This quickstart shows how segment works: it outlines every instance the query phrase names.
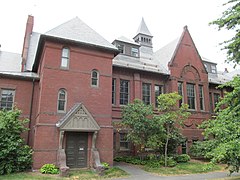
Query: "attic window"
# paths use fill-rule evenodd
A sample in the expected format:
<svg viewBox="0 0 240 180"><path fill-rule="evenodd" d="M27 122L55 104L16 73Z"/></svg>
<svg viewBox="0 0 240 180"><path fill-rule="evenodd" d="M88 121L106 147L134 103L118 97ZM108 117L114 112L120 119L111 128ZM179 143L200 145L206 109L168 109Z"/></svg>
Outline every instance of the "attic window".
<svg viewBox="0 0 240 180"><path fill-rule="evenodd" d="M117 44L117 47L120 52L120 53L124 53L124 45L120 44Z"/></svg>
<svg viewBox="0 0 240 180"><path fill-rule="evenodd" d="M211 72L216 74L217 73L216 66L215 65L211 65Z"/></svg>
<svg viewBox="0 0 240 180"><path fill-rule="evenodd" d="M69 48L64 47L62 50L61 64L61 68L65 68L68 69L69 65L69 57L70 51L69 53Z"/></svg>
<svg viewBox="0 0 240 180"><path fill-rule="evenodd" d="M139 53L138 48L136 48L132 47L131 50L131 56L138 57L139 55L138 56Z"/></svg>

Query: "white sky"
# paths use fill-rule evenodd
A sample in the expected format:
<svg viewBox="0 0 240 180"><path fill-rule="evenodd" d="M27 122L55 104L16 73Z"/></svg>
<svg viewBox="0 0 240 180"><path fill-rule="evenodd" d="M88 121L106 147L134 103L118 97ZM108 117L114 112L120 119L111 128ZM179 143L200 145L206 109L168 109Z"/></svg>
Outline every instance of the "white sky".
<svg viewBox="0 0 240 180"><path fill-rule="evenodd" d="M225 9L222 5L227 0L117 0L37 0L6 0L1 2L0 7L0 38L1 50L21 53L27 17L30 14L34 16L34 32L44 33L49 30L77 16L87 24L110 42L122 35L132 39L135 36L142 17L144 17L145 22L153 36L153 46L155 51L176 38L181 35L184 26L187 25L191 35L200 54L200 55L218 63L218 70L222 70L226 67L231 70L231 66L223 62L226 56L218 44L230 38L233 34L231 31L217 31L216 27L207 25L209 22L218 18Z"/></svg>

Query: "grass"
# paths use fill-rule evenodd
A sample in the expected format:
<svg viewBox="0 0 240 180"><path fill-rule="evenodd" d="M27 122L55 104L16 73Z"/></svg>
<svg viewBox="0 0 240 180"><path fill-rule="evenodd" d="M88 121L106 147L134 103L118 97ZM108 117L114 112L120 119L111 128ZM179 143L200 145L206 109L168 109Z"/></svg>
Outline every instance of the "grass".
<svg viewBox="0 0 240 180"><path fill-rule="evenodd" d="M128 174L124 171L116 167L114 167L105 171L104 175L100 176L95 172L90 170L82 170L70 171L69 176L70 177L60 177L57 175L52 175L42 174L38 172L33 173L33 172L14 173L14 174L0 176L0 179L7 180L51 180L99 180L104 179L121 177L128 176Z"/></svg>
<svg viewBox="0 0 240 180"><path fill-rule="evenodd" d="M143 168L144 170L149 172L154 173L161 175L171 175L186 174L190 174L205 173L210 172L223 170L223 167L219 165L215 165L214 167L209 169L206 163L193 161L189 161L191 162L184 163L180 163L178 164L174 167L165 167L155 168L151 168L147 166L143 166Z"/></svg>

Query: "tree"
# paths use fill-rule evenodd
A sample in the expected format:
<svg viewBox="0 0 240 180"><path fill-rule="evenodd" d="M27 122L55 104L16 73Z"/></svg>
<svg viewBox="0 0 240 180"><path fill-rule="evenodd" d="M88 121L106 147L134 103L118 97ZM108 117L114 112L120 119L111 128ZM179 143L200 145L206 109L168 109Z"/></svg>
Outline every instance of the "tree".
<svg viewBox="0 0 240 180"><path fill-rule="evenodd" d="M229 40L224 41L222 44L226 45L222 48L227 50L227 61L235 63L235 67L238 64L240 64L240 50L239 52L240 46L240 28L239 30L240 22L240 0L228 0L228 2L222 5L229 5L230 7L222 13L222 16L216 20L210 23L210 24L217 25L219 30L223 29L224 28L228 30L235 30L236 33L234 37L233 37Z"/></svg>
<svg viewBox="0 0 240 180"><path fill-rule="evenodd" d="M180 108L178 106L178 101L182 98L178 93L174 92L174 93L165 94L161 94L158 98L158 109L159 115L155 116L155 118L159 123L157 124L163 124L164 128L165 142L164 154L165 158L165 168L167 165L168 151L169 141L174 139L178 139L179 135L179 127L181 127L182 122L188 118L190 114L191 113L187 112L188 106L187 104L182 104Z"/></svg>
<svg viewBox="0 0 240 180"><path fill-rule="evenodd" d="M31 167L32 159L32 151L30 147L24 144L24 142L22 138L21 137L21 133L28 129L23 126L29 121L25 119L23 120L19 120L19 117L21 112L18 110L7 111L3 110L4 111L0 111L0 166L0 175L3 174L8 174L14 172L18 172L23 171Z"/></svg>
<svg viewBox="0 0 240 180"><path fill-rule="evenodd" d="M150 144L151 144L151 140L155 137L153 137L153 132L155 132L155 128L156 124L154 123L153 116L153 107L150 105L145 105L141 100L137 99L135 99L133 103L128 104L127 106L123 107L122 118L123 119L122 123L127 129L128 127L128 134L127 136L128 140L132 142L135 146L139 146L142 148L139 150L143 151L146 149L144 148Z"/></svg>
<svg viewBox="0 0 240 180"><path fill-rule="evenodd" d="M201 128L204 128L204 135L207 141L202 142L206 148L201 148L202 153L205 157L210 159L213 164L218 162L227 163L230 174L234 172L239 172L240 162L240 77L238 76L231 81L225 84L220 86L222 88L226 86L234 89L230 92L226 93L225 97L217 104L216 111L216 118L205 122L201 125ZM197 148L195 146L195 151Z"/></svg>

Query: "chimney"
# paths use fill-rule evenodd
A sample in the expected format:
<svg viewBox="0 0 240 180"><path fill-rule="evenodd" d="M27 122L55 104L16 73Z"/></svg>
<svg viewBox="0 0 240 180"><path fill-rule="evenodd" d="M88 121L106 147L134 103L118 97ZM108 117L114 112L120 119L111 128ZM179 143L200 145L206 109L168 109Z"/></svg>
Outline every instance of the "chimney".
<svg viewBox="0 0 240 180"><path fill-rule="evenodd" d="M229 72L227 68L226 69L225 67L224 74L229 73Z"/></svg>
<svg viewBox="0 0 240 180"><path fill-rule="evenodd" d="M22 68L21 70L22 72L26 70L26 63L27 57L30 41L30 37L32 33L34 22L34 17L32 15L28 15L28 17L26 25L24 40L23 44L22 55Z"/></svg>

